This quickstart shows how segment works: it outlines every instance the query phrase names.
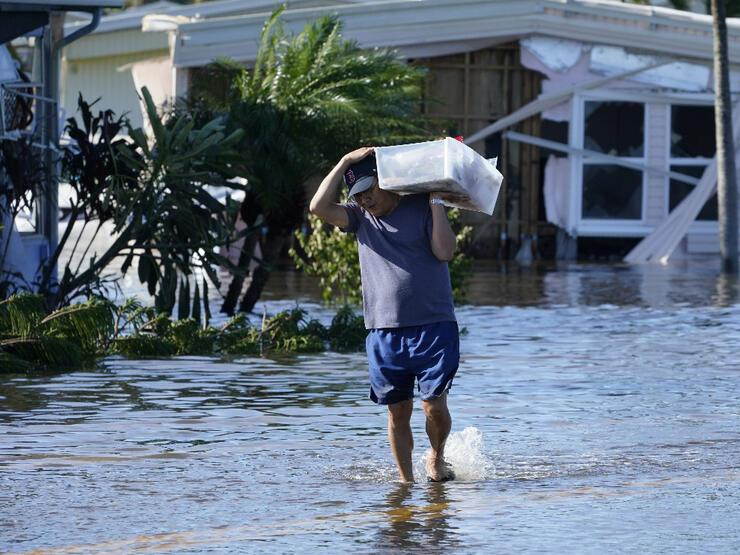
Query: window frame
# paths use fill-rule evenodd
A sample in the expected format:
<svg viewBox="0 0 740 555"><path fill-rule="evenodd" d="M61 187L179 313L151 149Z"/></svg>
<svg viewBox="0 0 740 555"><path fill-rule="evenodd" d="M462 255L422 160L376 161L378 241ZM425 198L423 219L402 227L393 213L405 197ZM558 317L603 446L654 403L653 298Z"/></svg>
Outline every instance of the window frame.
<svg viewBox="0 0 740 555"><path fill-rule="evenodd" d="M673 105L680 106L704 106L714 108L714 102L711 97L703 98L680 99L672 98L666 105L666 150L665 154L666 166L666 170L670 171L671 167L680 166L693 167L702 166L706 167L712 162L713 158L699 157L672 157L671 144L673 118L672 109ZM689 227L688 233L695 233L704 234L719 233L719 222L708 220L695 220ZM670 177L665 177L664 212L666 218L670 213Z"/></svg>

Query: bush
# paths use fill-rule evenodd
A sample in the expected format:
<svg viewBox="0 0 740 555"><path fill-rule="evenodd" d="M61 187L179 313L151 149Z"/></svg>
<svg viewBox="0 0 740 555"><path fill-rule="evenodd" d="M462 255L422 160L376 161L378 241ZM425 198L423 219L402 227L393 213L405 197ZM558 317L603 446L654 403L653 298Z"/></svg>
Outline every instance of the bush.
<svg viewBox="0 0 740 555"><path fill-rule="evenodd" d="M156 313L152 307L142 307L136 300L129 300L117 308L105 300L94 299L44 315L42 297L22 293L0 303L0 370L11 372L21 372L37 369L73 370L94 363L97 358L115 353L133 359L187 355L247 355L262 356L283 353L317 353L329 348L343 352L363 350L365 334L362 316L355 315L351 308L345 306L338 311L329 329L314 319L308 319L306 311L297 307L263 319L259 326L252 326L244 315L237 315L220 328L201 326L192 318L174 321L165 313Z"/></svg>

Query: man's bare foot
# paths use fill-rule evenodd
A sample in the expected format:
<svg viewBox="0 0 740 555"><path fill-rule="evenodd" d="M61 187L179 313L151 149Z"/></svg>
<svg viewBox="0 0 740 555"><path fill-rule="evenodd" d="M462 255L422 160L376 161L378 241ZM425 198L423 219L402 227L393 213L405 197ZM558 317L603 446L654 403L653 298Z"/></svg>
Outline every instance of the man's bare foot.
<svg viewBox="0 0 740 555"><path fill-rule="evenodd" d="M444 461L443 457L435 457L430 455L427 459L426 469L428 482L444 482L455 479L455 475L450 464Z"/></svg>

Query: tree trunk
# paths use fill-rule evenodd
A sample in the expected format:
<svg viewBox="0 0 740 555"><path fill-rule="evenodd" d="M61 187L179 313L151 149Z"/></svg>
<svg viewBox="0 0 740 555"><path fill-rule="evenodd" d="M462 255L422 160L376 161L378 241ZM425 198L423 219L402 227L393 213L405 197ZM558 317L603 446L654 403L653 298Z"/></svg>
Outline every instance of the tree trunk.
<svg viewBox="0 0 740 555"><path fill-rule="evenodd" d="M262 260L259 266L253 270L251 280L242 300L239 307L239 312L251 312L261 295L262 291L268 280L272 268L274 264L279 258L283 248L289 236L273 232L269 232L261 244L262 250Z"/></svg>
<svg viewBox="0 0 740 555"><path fill-rule="evenodd" d="M221 308L221 312L229 315L233 315L243 287L243 284L248 274L248 269L252 258L259 234L254 232L245 237L240 254L237 266L244 272L233 276L223 303Z"/></svg>
<svg viewBox="0 0 740 555"><path fill-rule="evenodd" d="M249 266L252 260L259 236L259 230L254 230L243 238L244 239L237 264L242 273L233 276L223 303L220 311L229 315L233 315L242 290L243 284L248 274ZM258 200L253 190L247 191L244 199L240 207L240 218L247 227L254 227L261 212Z"/></svg>
<svg viewBox="0 0 740 555"><path fill-rule="evenodd" d="M729 67L725 5L724 0L710 0L713 17L715 112L718 174L718 195L721 268L724 273L738 273L738 221L737 188L734 140L733 133L729 79Z"/></svg>

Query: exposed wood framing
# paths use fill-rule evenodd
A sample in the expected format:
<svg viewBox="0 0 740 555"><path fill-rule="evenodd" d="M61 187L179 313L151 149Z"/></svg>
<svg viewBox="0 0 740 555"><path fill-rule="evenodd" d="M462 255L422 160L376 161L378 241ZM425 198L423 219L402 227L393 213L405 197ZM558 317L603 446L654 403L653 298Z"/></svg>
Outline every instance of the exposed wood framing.
<svg viewBox="0 0 740 555"><path fill-rule="evenodd" d="M626 79L640 73L666 64L660 63L606 77L584 82L562 90L543 95L519 109L477 132L465 140L468 145L518 123L528 118L536 115L547 109L558 105L567 100L576 92L597 88L617 80Z"/></svg>
<svg viewBox="0 0 740 555"><path fill-rule="evenodd" d="M418 59L414 62L429 68L428 78L425 87L425 112L428 116L451 123L454 133L473 137L480 136L480 130L500 120L513 110L518 111L522 106L529 105L539 96L541 75L522 66L520 62L520 48L518 43L509 43L487 49L436 58ZM465 219L475 227L476 252L486 256L512 256L522 235L535 235L540 225L540 155L538 146L500 141L500 152L486 151L488 134L475 141L465 140L467 144L484 156L498 156L502 162L500 169L505 177L493 218L477 219L474 215L465 214ZM538 134L540 129L540 113L536 111L519 122L528 134Z"/></svg>

